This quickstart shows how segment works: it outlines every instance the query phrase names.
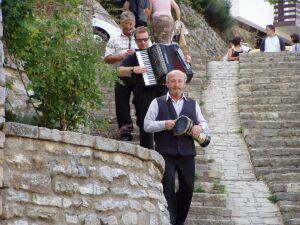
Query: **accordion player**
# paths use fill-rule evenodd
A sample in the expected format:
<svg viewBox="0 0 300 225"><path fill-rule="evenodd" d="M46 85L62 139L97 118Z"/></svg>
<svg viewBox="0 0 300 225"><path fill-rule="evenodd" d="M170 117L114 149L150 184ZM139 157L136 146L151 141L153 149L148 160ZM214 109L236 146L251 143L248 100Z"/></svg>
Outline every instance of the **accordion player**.
<svg viewBox="0 0 300 225"><path fill-rule="evenodd" d="M143 79L146 86L151 86L161 84L165 84L166 75L173 70L179 70L187 74L187 83L191 81L193 74L192 70L190 65L184 61L184 56L182 51L177 44L162 44L154 43L152 46L145 50L141 50L136 52L137 57L139 65L147 67L147 72L143 74Z"/></svg>

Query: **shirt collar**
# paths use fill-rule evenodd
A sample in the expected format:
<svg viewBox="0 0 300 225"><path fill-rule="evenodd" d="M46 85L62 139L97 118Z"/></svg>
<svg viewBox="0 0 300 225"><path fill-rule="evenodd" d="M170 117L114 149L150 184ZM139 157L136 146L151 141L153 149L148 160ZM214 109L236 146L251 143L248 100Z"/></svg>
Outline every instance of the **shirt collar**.
<svg viewBox="0 0 300 225"><path fill-rule="evenodd" d="M169 98L174 101L172 97L170 96L169 91L166 96L166 99L168 102ZM184 99L186 102L187 99L184 93L183 92L182 98L181 96L180 100Z"/></svg>

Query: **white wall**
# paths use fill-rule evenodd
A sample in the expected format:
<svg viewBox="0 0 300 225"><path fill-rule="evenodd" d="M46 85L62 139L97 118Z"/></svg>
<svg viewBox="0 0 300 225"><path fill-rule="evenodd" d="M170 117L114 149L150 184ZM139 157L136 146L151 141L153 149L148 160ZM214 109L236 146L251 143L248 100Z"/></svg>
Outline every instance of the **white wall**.
<svg viewBox="0 0 300 225"><path fill-rule="evenodd" d="M231 12L232 16L236 19L259 30L264 31L267 24L273 24L274 15L274 11L273 6L264 0L231 0L232 5Z"/></svg>

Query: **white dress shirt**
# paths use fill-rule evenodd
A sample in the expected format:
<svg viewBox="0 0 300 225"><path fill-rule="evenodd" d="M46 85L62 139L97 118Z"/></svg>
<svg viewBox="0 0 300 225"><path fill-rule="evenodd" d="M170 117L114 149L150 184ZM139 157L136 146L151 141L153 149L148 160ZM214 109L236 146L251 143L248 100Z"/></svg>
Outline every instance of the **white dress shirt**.
<svg viewBox="0 0 300 225"><path fill-rule="evenodd" d="M151 103L149 107L146 115L144 121L144 130L149 133L153 133L158 132L165 130L165 121L156 121L156 118L159 112L157 100L155 98ZM208 127L207 122L204 118L201 112L201 110L199 105L196 101L195 108L196 112L197 124L201 126L203 130L208 132ZM172 102L172 103L178 117L179 117L180 113L182 110L184 102L185 101L187 100L185 96L183 94L182 98L177 101L174 101L168 92L166 96L167 101L170 97Z"/></svg>
<svg viewBox="0 0 300 225"><path fill-rule="evenodd" d="M279 39L277 35L274 36L265 38L265 51L263 52L281 52L280 43Z"/></svg>
<svg viewBox="0 0 300 225"><path fill-rule="evenodd" d="M138 49L138 48L134 39L134 36L130 36L130 37L127 36L121 32L118 32L110 38L106 46L105 57L109 55L115 55L119 54L124 53L129 49L134 49L132 50ZM117 68L122 61L123 60L120 61L115 63L111 65L113 68Z"/></svg>

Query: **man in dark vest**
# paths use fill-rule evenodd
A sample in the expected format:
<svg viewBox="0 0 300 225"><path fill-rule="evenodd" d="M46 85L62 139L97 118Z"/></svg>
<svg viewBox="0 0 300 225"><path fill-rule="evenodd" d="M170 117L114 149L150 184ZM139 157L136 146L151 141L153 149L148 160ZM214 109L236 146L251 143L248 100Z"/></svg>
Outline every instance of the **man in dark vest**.
<svg viewBox="0 0 300 225"><path fill-rule="evenodd" d="M185 96L183 92L186 85L186 74L178 70L174 70L167 74L166 81L168 89L168 93L161 97L155 99L151 102L144 121L144 130L150 133L154 133L155 149L162 155L165 160L165 169L163 181L164 194L168 203L168 208L170 215L171 224L178 225L183 225L189 210L193 194L195 174L195 160L194 158L196 154L194 141L191 136L175 137L172 131L176 120L181 114L187 116L193 121L194 125L192 131L192 136L197 137L201 132L209 130L208 129L207 123L202 114L198 103L191 99ZM178 175L179 185L177 192L175 192L175 177L176 171Z"/></svg>

